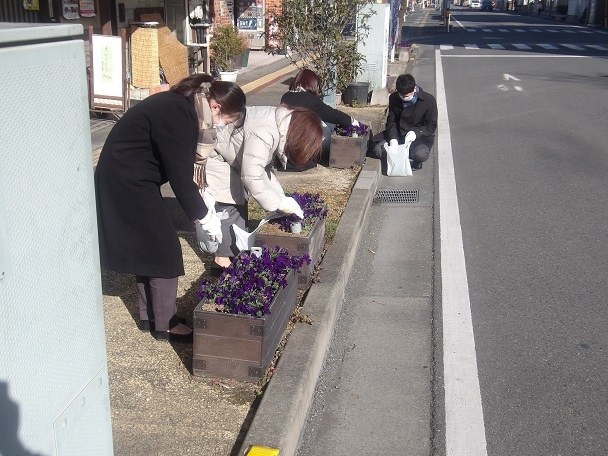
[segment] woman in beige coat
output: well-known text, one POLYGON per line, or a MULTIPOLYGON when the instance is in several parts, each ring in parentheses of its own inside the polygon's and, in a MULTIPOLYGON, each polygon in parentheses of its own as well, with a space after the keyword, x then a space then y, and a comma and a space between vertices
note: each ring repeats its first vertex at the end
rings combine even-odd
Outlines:
POLYGON ((230 228, 234 222, 245 230, 247 218, 247 196, 252 196, 265 211, 280 211, 303 216, 301 208, 293 198, 287 197, 272 168, 275 155, 284 167, 288 159, 293 163, 300 166, 317 157, 321 152, 323 134, 320 117, 308 109, 283 105, 276 107, 262 106, 248 107, 243 129, 233 131, 229 124, 224 130, 219 132, 216 148, 207 161, 206 168, 207 187, 215 194, 216 210, 222 222, 223 240, 216 254, 216 270, 229 266, 231 259, 239 251, 236 247, 234 234, 230 228))

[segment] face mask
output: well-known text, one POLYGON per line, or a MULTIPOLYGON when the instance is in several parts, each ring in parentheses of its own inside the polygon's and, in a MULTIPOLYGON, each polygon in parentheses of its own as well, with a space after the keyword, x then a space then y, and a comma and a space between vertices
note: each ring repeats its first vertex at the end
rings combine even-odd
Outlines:
POLYGON ((227 125, 222 119, 221 114, 220 115, 220 121, 216 124, 214 124, 214 127, 219 131, 223 130, 225 129, 227 125))
POLYGON ((400 96, 403 102, 403 107, 405 108, 409 107, 413 105, 417 102, 418 96, 418 87, 416 87, 412 95, 410 96, 400 96))

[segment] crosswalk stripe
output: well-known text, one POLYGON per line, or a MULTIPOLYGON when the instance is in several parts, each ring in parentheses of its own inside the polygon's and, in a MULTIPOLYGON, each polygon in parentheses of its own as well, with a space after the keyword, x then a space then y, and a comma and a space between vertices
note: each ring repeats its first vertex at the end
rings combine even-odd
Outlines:
POLYGON ((473 32, 482 31, 488 33, 500 32, 503 33, 516 32, 520 33, 531 32, 539 33, 543 32, 577 34, 575 33, 596 34, 608 34, 608 31, 598 30, 586 30, 577 28, 575 29, 551 29, 543 30, 535 28, 525 29, 518 28, 510 29, 503 29, 505 28, 497 29, 487 28, 467 27, 463 27, 464 31, 469 32, 473 32))
POLYGON ((575 50, 583 50, 585 49, 581 47, 573 44, 562 43, 561 46, 563 46, 570 49, 575 50))
MULTIPOLYGON (((521 50, 529 50, 533 49, 533 46, 537 46, 546 50, 555 50, 559 49, 559 46, 578 51, 582 51, 587 50, 584 48, 589 48, 601 51, 608 51, 608 46, 596 45, 578 45, 566 43, 562 43, 558 45, 543 43, 537 43, 529 44, 517 43, 506 45, 494 43, 490 43, 481 45, 481 49, 485 47, 496 50, 503 50, 512 47, 521 50)), ((468 50, 476 50, 480 49, 480 46, 476 44, 464 44, 461 46, 468 50)), ((440 50, 445 51, 454 49, 454 45, 450 44, 440 44, 440 50)))

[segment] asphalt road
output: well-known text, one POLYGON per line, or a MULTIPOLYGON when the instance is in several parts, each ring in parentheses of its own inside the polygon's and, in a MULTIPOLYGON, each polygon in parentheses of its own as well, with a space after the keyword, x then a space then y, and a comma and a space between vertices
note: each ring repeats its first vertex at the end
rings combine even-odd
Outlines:
POLYGON ((434 83, 445 104, 444 130, 450 135, 437 143, 436 153, 444 157, 425 178, 434 184, 435 207, 401 209, 376 207, 366 228, 371 235, 358 254, 363 256, 349 284, 343 314, 337 326, 298 455, 343 454, 412 455, 416 454, 481 455, 602 455, 608 445, 608 385, 606 281, 608 247, 605 209, 608 162, 605 151, 605 108, 607 100, 608 34, 604 31, 495 11, 490 13, 454 7, 452 33, 438 32, 436 12, 417 12, 407 18, 414 25, 407 38, 425 48, 418 69, 422 81, 434 83), (458 333, 456 364, 444 348, 453 315, 443 307, 456 294, 468 308, 457 314, 459 326, 470 312, 470 340, 458 333), (443 238, 452 236, 448 229, 462 233, 464 280, 446 281, 459 267, 443 238), (437 195, 450 189, 443 166, 447 149, 453 162, 454 191, 442 200, 437 195), (434 248, 413 236, 405 219, 421 223, 417 229, 428 234, 434 248), (386 336, 379 341, 369 329, 375 319, 385 323, 375 327, 386 336), (457 225, 443 221, 455 209, 457 225), (393 238, 390 250, 377 239, 393 238), (470 429, 453 440, 453 430, 470 429), (384 262, 369 253, 373 251, 386 255, 384 262), (415 369, 425 366, 431 371, 425 376, 415 369), (470 405, 479 400, 479 416, 470 405), (393 309, 386 315, 374 305, 393 309), (430 74, 429 67, 437 69, 437 81, 430 74), (437 206, 440 199, 455 207, 437 206), (395 365, 395 371, 382 370, 395 365))
POLYGON ((455 13, 464 30, 450 35, 453 41, 440 46, 450 127, 482 404, 488 455, 601 455, 607 446, 608 384, 606 281, 608 251, 605 203, 608 193, 606 182, 608 163, 605 151, 605 108, 608 97, 606 82, 608 46, 605 32, 533 18, 478 12, 455 13))

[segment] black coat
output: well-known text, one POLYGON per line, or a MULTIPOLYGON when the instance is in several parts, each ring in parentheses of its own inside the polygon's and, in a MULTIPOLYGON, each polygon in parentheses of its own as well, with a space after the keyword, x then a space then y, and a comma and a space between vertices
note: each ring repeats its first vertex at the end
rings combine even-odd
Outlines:
POLYGON ((197 145, 198 125, 193 97, 188 98, 171 92, 164 92, 148 97, 128 110, 112 129, 103 147, 95 173, 95 184, 101 266, 114 271, 152 277, 170 278, 185 274, 180 243, 160 192, 161 185, 169 182, 179 202, 190 220, 202 219, 208 212, 193 179, 193 167, 197 145))
POLYGON ((337 110, 326 104, 323 100, 312 93, 305 91, 299 92, 288 92, 283 95, 280 102, 286 104, 296 107, 304 107, 316 113, 322 121, 338 125, 349 126, 352 124, 352 118, 344 112, 337 110))
POLYGON ((388 142, 392 139, 398 139, 399 143, 403 143, 405 135, 410 131, 415 131, 417 140, 422 139, 432 146, 434 142, 434 136, 437 126, 438 110, 435 98, 430 94, 420 89, 418 95, 417 102, 411 106, 407 107, 403 107, 404 102, 399 96, 397 92, 393 92, 389 97, 389 105, 385 133, 385 138, 388 142))

